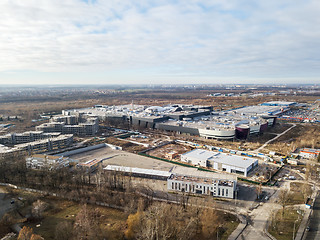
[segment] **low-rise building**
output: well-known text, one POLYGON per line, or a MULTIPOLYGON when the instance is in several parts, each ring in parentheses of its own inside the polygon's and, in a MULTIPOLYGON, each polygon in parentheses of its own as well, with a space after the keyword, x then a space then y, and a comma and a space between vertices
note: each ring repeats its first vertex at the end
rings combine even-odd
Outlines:
POLYGON ((95 171, 100 167, 102 166, 102 163, 103 159, 92 159, 94 160, 90 160, 84 163, 80 163, 79 162, 78 167, 85 170, 86 171, 91 173, 95 171))
POLYGON ((258 160, 253 158, 249 158, 241 156, 235 155, 219 152, 214 152, 206 150, 200 149, 195 149, 191 151, 181 155, 181 161, 189 163, 197 166, 206 167, 210 167, 217 170, 240 174, 247 176, 249 171, 253 169, 253 167, 258 165, 258 160))
POLYGON ((61 156, 55 156, 47 155, 37 154, 26 158, 26 166, 27 168, 38 169, 48 169, 46 170, 58 169, 64 167, 68 167, 70 163, 70 162, 69 158, 61 156))
POLYGON ((184 192, 194 194, 200 194, 207 195, 215 197, 234 198, 235 194, 236 186, 237 181, 236 180, 212 178, 206 178, 193 176, 189 176, 173 174, 167 179, 167 185, 168 191, 173 191, 184 192))
POLYGON ((120 172, 126 175, 134 177, 147 178, 161 180, 167 180, 169 176, 170 177, 172 173, 168 171, 164 171, 151 169, 138 168, 134 167, 129 167, 113 165, 108 165, 108 166, 104 168, 104 170, 109 171, 116 172, 120 172))
POLYGON ((300 156, 304 158, 310 158, 308 159, 317 158, 320 153, 320 149, 304 148, 301 150, 300 151, 300 156))

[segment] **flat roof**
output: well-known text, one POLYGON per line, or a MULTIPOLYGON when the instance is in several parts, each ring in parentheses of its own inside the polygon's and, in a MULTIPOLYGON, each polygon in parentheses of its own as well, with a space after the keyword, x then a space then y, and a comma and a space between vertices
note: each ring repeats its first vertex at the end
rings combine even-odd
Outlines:
POLYGON ((262 104, 268 104, 276 106, 276 105, 279 106, 287 106, 291 105, 296 104, 296 102, 284 101, 269 101, 271 102, 266 102, 262 104))
POLYGON ((149 169, 140 168, 132 167, 121 166, 113 165, 106 165, 108 166, 104 168, 104 170, 117 171, 129 173, 133 173, 149 175, 156 176, 170 177, 172 173, 168 171, 164 171, 149 169))
POLYGON ((84 163, 79 163, 80 166, 89 167, 91 167, 103 161, 102 159, 92 159, 94 160, 90 160, 84 163))
POLYGON ((219 185, 228 186, 233 186, 234 182, 233 180, 226 179, 210 178, 206 177, 194 176, 182 175, 174 174, 169 178, 171 179, 179 181, 187 182, 191 182, 207 184, 213 184, 215 183, 219 185))
POLYGON ((257 159, 248 158, 241 156, 224 153, 208 151, 208 150, 199 149, 195 149, 191 151, 183 154, 185 156, 194 158, 202 160, 206 160, 221 163, 223 164, 241 168, 247 168, 254 163, 258 161, 257 159))

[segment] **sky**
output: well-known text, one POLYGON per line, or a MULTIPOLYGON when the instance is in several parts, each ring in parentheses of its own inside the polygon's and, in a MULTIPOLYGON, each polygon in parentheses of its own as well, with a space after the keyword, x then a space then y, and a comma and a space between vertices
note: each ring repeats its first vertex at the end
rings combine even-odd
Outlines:
POLYGON ((320 0, 227 0, 183 0, 8 0, 0 0, 0 84, 199 84, 262 83, 274 84, 299 83, 320 84, 320 0))

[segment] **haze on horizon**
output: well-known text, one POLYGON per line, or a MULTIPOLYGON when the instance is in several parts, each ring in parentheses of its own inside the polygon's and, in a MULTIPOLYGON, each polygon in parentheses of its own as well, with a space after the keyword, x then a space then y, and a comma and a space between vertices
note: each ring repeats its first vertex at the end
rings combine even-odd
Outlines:
POLYGON ((0 84, 216 84, 243 83, 270 84, 307 83, 314 84, 320 82, 320 28, 320 1, 314 0, 299 1, 295 0, 269 1, 230 0, 230 1, 207 0, 199 1, 162 0, 158 1, 142 0, 137 1, 117 0, 111 1, 91 0, 42 1, 6 0, 0 2, 1 19, 0 24, 0 84))

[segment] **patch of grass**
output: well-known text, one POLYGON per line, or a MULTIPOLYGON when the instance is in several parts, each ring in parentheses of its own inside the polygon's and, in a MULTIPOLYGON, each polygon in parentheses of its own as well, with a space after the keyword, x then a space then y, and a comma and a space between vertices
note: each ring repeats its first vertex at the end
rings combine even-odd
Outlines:
POLYGON ((280 210, 276 212, 270 225, 268 230, 270 234, 274 236, 276 239, 281 240, 291 240, 293 236, 293 231, 295 227, 295 235, 299 227, 303 217, 303 215, 300 215, 297 211, 297 209, 292 208, 288 208, 284 210, 284 214, 282 217, 282 210, 280 210))
MULTIPOLYGON (((52 207, 46 213, 45 211, 44 217, 41 221, 32 223, 28 223, 27 226, 32 227, 35 233, 40 235, 46 239, 54 239, 55 231, 57 224, 63 221, 68 221, 74 223, 77 215, 81 209, 82 205, 74 202, 60 200, 56 200, 53 202, 51 202, 52 207), (39 223, 40 227, 36 227, 39 223)), ((112 239, 123 239, 123 233, 125 229, 126 225, 127 214, 121 211, 104 207, 94 206, 87 206, 93 209, 98 208, 102 215, 101 222, 101 226, 100 226, 104 233, 112 239)))
POLYGON ((291 201, 290 202, 291 205, 298 204, 304 204, 306 201, 307 196, 311 195, 312 193, 311 185, 302 183, 292 182, 290 184, 290 190, 293 192, 291 201))
POLYGON ((224 225, 224 229, 227 230, 222 234, 221 239, 223 240, 227 240, 230 234, 237 228, 239 224, 239 220, 234 216, 233 215, 234 219, 231 220, 226 222, 224 225))

